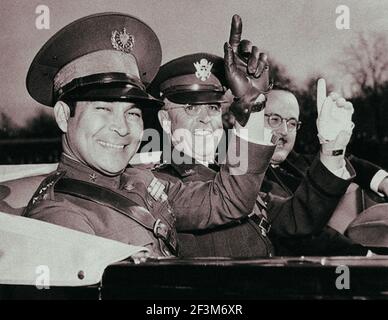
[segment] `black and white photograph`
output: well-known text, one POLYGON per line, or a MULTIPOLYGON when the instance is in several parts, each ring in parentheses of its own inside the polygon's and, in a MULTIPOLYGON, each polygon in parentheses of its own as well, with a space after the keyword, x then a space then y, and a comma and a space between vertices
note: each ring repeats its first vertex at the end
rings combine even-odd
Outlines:
POLYGON ((68 0, 0 0, 0 300, 120 300, 143 301, 137 310, 146 319, 212 316, 245 318, 249 315, 244 300, 388 300, 388 1, 370 0, 68 0))

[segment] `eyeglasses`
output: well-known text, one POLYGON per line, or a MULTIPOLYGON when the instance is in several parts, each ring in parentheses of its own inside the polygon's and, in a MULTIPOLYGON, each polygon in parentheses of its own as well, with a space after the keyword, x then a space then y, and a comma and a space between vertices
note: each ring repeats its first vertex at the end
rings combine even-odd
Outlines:
POLYGON ((168 110, 174 109, 183 108, 186 113, 191 116, 196 116, 201 113, 200 112, 203 106, 206 110, 209 116, 211 116, 220 115, 222 111, 221 106, 222 105, 216 104, 201 104, 195 105, 185 104, 187 105, 180 106, 176 106, 165 108, 168 110))
POLYGON ((265 114, 268 123, 271 128, 276 129, 280 127, 282 125, 283 121, 285 121, 287 126, 288 131, 292 132, 299 129, 302 123, 302 122, 294 118, 284 118, 277 114, 271 114, 273 113, 269 114, 265 114))

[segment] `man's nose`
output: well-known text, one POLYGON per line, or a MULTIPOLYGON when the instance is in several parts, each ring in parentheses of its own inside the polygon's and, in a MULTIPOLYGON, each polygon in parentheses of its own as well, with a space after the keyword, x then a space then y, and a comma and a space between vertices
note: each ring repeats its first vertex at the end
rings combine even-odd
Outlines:
POLYGON ((115 115, 112 120, 110 127, 111 130, 116 132, 118 135, 122 136, 126 136, 129 132, 128 121, 127 123, 126 119, 124 115, 115 115))
POLYGON ((282 135, 284 136, 288 134, 288 129, 286 121, 282 121, 281 125, 276 130, 277 133, 282 135))
POLYGON ((198 116, 198 120, 203 123, 207 123, 210 122, 210 117, 208 113, 208 108, 205 106, 201 106, 198 108, 200 108, 198 116))

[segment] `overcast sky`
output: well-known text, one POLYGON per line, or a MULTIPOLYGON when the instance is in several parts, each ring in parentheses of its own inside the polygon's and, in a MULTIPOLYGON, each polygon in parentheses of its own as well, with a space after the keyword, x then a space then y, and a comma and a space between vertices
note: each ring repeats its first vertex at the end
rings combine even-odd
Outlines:
POLYGON ((57 31, 67 24, 78 18, 98 12, 113 11, 131 14, 138 17, 151 26, 160 39, 163 53, 163 63, 182 55, 202 51, 222 55, 222 45, 228 39, 231 16, 237 12, 243 19, 243 37, 249 39, 285 66, 292 77, 301 84, 312 74, 325 74, 329 82, 340 84, 341 82, 336 73, 336 61, 340 58, 343 46, 351 42, 358 31, 376 31, 388 33, 388 0, 382 0, 194 0, 113 0, 109 1, 71 0, 0 0, 0 46, 1 50, 0 61, 0 110, 10 115, 20 124, 38 110, 44 107, 35 102, 28 94, 25 85, 26 73, 33 58, 42 45, 57 31), (46 4, 50 10, 50 30, 38 30, 35 26, 35 8, 40 4, 46 4), (338 30, 335 23, 337 18, 336 9, 338 5, 347 5, 350 10, 350 30, 338 30))

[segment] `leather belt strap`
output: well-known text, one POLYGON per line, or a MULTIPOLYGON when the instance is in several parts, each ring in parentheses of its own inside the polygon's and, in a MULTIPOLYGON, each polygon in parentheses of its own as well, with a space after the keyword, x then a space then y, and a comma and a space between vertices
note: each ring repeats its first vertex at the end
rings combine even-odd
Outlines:
POLYGON ((160 219, 156 219, 150 212, 150 211, 139 205, 132 200, 122 195, 107 188, 95 185, 84 181, 68 178, 62 178, 55 184, 54 188, 55 192, 72 195, 110 208, 128 217, 154 233, 155 237, 161 239, 175 254, 177 250, 177 240, 175 236, 175 232, 168 227, 160 219))

